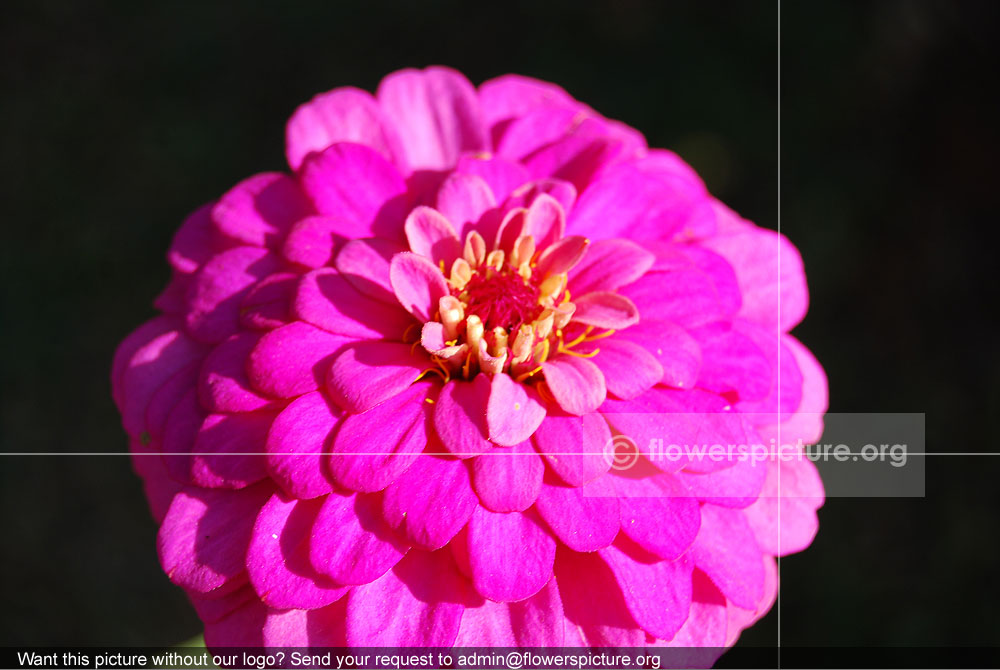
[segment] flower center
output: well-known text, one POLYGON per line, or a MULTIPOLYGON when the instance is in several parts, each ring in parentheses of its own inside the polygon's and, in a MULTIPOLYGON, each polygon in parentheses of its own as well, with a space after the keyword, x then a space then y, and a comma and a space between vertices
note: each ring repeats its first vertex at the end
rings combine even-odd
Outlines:
POLYGON ((469 379, 481 371, 493 374, 506 372, 520 381, 531 381, 551 354, 558 352, 590 357, 598 352, 571 351, 574 347, 610 333, 591 336, 592 327, 564 342, 564 331, 576 310, 567 290, 567 271, 586 249, 586 242, 583 238, 555 244, 538 253, 532 235, 520 235, 511 245, 487 253, 485 242, 477 232, 471 232, 466 239, 462 256, 453 262, 448 281, 452 294, 441 298, 435 320, 424 325, 420 344, 427 350, 445 378, 458 377, 469 379))

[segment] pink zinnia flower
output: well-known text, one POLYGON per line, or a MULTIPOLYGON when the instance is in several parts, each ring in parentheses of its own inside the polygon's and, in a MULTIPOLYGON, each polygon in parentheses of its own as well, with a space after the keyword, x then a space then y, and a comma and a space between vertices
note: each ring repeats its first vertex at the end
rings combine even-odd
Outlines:
POLYGON ((170 580, 184 588, 205 623, 207 644, 288 646, 505 645, 727 646, 770 607, 778 588, 774 557, 801 550, 811 542, 824 493, 812 463, 799 459, 658 462, 646 452, 630 470, 614 469, 605 451, 613 435, 655 436, 677 444, 719 444, 816 441, 827 404, 824 370, 788 332, 806 314, 807 294, 800 256, 787 240, 740 218, 712 197, 694 171, 670 151, 648 148, 640 132, 599 114, 551 84, 509 74, 475 88, 456 71, 437 67, 392 73, 373 96, 355 88, 334 89, 301 106, 288 122, 286 151, 292 173, 258 173, 190 215, 167 253, 174 277, 155 304, 162 313, 125 338, 114 357, 113 390, 159 530, 159 555, 170 580))

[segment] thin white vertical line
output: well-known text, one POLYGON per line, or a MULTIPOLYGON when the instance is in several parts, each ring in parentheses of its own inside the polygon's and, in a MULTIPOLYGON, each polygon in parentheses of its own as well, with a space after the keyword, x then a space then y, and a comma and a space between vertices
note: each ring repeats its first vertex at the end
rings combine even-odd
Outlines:
MULTIPOLYGON (((777 31, 777 207, 776 212, 777 218, 778 242, 778 279, 779 284, 778 297, 779 329, 781 320, 781 292, 780 288, 781 274, 781 126, 781 0, 778 1, 777 31)), ((779 463, 778 472, 778 546, 779 554, 776 561, 778 591, 776 597, 777 623, 777 665, 779 670, 781 666, 781 559, 780 553, 782 528, 781 523, 781 506, 780 501, 782 493, 781 482, 781 469, 779 463)), ((779 337, 777 385, 778 399, 778 411, 781 412, 781 367, 780 358, 782 350, 779 337)), ((778 428, 778 441, 782 443, 781 423, 779 419, 778 428)))

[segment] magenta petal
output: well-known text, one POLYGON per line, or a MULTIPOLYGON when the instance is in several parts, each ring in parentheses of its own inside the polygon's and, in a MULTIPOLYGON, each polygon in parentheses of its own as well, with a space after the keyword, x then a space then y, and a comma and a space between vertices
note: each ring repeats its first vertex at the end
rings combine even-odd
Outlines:
POLYGON ((481 372, 470 382, 454 379, 445 384, 441 391, 434 408, 434 424, 435 430, 443 445, 447 450, 461 458, 466 458, 486 452, 493 446, 488 439, 487 416, 487 404, 490 396, 491 386, 489 377, 481 372))
POLYGON ((762 551, 769 554, 782 556, 805 549, 813 540, 818 529, 816 511, 824 502, 824 489, 815 465, 802 455, 791 460, 769 460, 766 464, 756 463, 757 469, 767 473, 758 499, 745 510, 747 520, 762 551))
POLYGON ((263 453, 267 434, 275 416, 270 410, 249 413, 223 414, 211 414, 205 418, 195 439, 191 470, 192 482, 200 486, 210 487, 243 488, 266 477, 266 464, 263 453))
POLYGON ((601 556, 609 566, 622 590, 626 605, 641 628, 657 638, 672 639, 688 617, 692 595, 692 564, 685 556, 673 561, 664 561, 636 549, 620 539, 615 544, 599 551, 601 556))
POLYGON ((533 513, 495 513, 479 506, 473 514, 468 526, 468 549, 473 584, 480 594, 492 600, 508 602, 522 600, 535 594, 552 578, 556 543, 547 530, 542 527, 533 513))
POLYGON ((440 298, 451 294, 441 270, 428 259, 409 252, 395 254, 390 265, 390 281, 395 294, 401 306, 422 322, 429 321, 437 311, 440 298))
POLYGON ((555 571, 565 614, 569 624, 583 632, 587 645, 596 646, 644 646, 646 635, 629 612, 621 589, 608 565, 597 553, 581 553, 561 548, 558 553, 555 571))
POLYGON ((348 589, 317 573, 308 561, 309 539, 322 502, 317 500, 297 500, 274 493, 257 516, 247 554, 247 573, 253 588, 266 604, 277 609, 314 609, 328 605, 345 595, 348 589))
MULTIPOLYGON (((123 397, 122 380, 130 360, 138 350, 162 335, 173 331, 177 331, 181 328, 181 324, 175 317, 167 316, 158 316, 142 324, 128 335, 118 346, 113 355, 110 380, 111 384, 112 397, 120 411, 123 406, 123 397)), ((169 377, 172 370, 164 376, 169 377)))
POLYGON ((576 307, 572 320, 581 323, 603 329, 618 330, 624 329, 639 322, 639 313, 634 303, 626 297, 610 292, 592 292, 575 299, 574 303, 576 307))
POLYGON ((461 246, 455 230, 450 221, 437 210, 424 206, 419 206, 410 213, 406 220, 404 228, 409 245, 412 251, 431 260, 435 264, 450 269, 453 262, 461 253, 461 246))
POLYGON ((185 317, 189 331, 194 338, 209 342, 219 342, 239 330, 239 311, 241 300, 255 283, 278 270, 278 259, 271 253, 259 247, 240 246, 226 251, 214 257, 199 270, 189 291, 190 310, 185 317))
POLYGON ((349 489, 369 492, 382 490, 407 470, 427 444, 428 403, 424 402, 430 390, 429 383, 419 383, 362 414, 348 415, 334 437, 333 452, 330 458, 330 470, 337 484, 349 489))
POLYGON ((573 295, 583 295, 595 291, 612 291, 633 282, 643 276, 652 265, 655 259, 651 253, 632 241, 621 239, 598 240, 592 244, 583 258, 570 272, 568 287, 573 295))
POLYGON ((545 468, 544 464, 529 440, 513 447, 498 447, 472 460, 473 472, 473 484, 479 499, 486 508, 495 512, 512 512, 525 510, 534 503, 539 493, 545 468))
POLYGON ((546 249, 563 238, 565 231, 565 213, 559 201, 547 193, 541 193, 531 203, 525 215, 525 233, 534 236, 537 249, 546 249))
POLYGON ((528 647, 553 646, 558 647, 564 644, 565 617, 556 579, 552 579, 539 592, 524 600, 507 604, 512 629, 518 645, 528 647))
POLYGON ((244 561, 254 522, 259 511, 274 490, 267 482, 241 491, 227 491, 187 487, 176 495, 159 530, 157 545, 162 567, 173 583, 200 593, 207 593, 228 585, 235 585, 244 572, 244 561))
POLYGON ((430 365, 424 354, 413 351, 412 345, 395 342, 370 341, 347 346, 333 361, 327 377, 327 387, 333 399, 348 412, 356 414, 362 413, 396 395, 413 384, 430 365))
POLYGON ((291 168, 297 171, 308 154, 321 152, 332 144, 339 142, 349 142, 366 145, 378 152, 387 159, 402 158, 399 154, 398 139, 386 126, 384 118, 373 96, 366 91, 351 87, 342 87, 318 95, 308 102, 299 106, 289 120, 286 129, 286 155, 291 168))
MULTIPOLYGON (((813 444, 818 442, 823 432, 824 423, 823 416, 829 405, 827 378, 820 364, 806 348, 792 336, 786 334, 781 337, 782 351, 790 352, 801 375, 801 397, 797 409, 793 415, 782 421, 781 425, 757 426, 763 438, 773 438, 776 443, 787 444, 801 440, 803 444, 813 444)), ((782 378, 782 388, 786 384, 782 378)))
POLYGON ((491 441, 502 446, 512 446, 529 439, 545 418, 546 412, 545 408, 541 403, 536 392, 513 380, 507 374, 496 374, 492 379, 489 399, 487 405, 487 424, 491 441))
POLYGON ((517 643, 512 626, 509 607, 507 603, 485 600, 478 607, 467 608, 463 614, 459 631, 452 646, 456 647, 516 647, 517 643))
POLYGON ((692 601, 687 620, 667 646, 689 648, 690 655, 684 667, 708 667, 713 666, 720 650, 726 645, 727 625, 726 599, 702 571, 695 569, 692 574, 692 601), (694 649, 700 647, 708 649, 694 649))
POLYGON ((771 386, 773 370, 766 356, 750 338, 734 330, 717 328, 713 325, 696 330, 692 333, 699 342, 702 353, 702 365, 697 384, 702 388, 720 394, 733 393, 740 400, 753 401, 765 398, 771 386))
POLYGON ((176 371, 201 357, 205 350, 204 346, 194 341, 182 332, 171 328, 177 325, 175 321, 164 319, 141 329, 144 342, 135 342, 137 348, 127 360, 121 370, 120 385, 120 403, 123 425, 130 436, 137 439, 146 428, 144 419, 150 400, 158 389, 171 378, 176 371))
POLYGON ((332 268, 321 268, 303 276, 294 299, 293 310, 297 317, 332 333, 359 339, 399 339, 412 322, 411 318, 396 305, 390 305, 372 299, 357 291, 347 279, 332 268))
POLYGON ((206 647, 211 650, 226 647, 259 647, 264 645, 262 632, 269 615, 273 611, 257 598, 252 598, 222 618, 205 626, 204 638, 206 647))
POLYGON ((301 321, 296 321, 269 332, 263 336, 250 354, 247 363, 247 372, 251 385, 263 393, 280 398, 291 398, 317 389, 324 380, 333 355, 351 340, 346 337, 332 334, 301 321))
POLYGON ((496 157, 484 158, 477 155, 465 155, 460 158, 456 168, 456 173, 478 177, 488 185, 490 191, 496 202, 503 202, 513 190, 528 181, 528 174, 525 168, 519 163, 496 157))
POLYGON ((557 85, 541 80, 514 74, 507 74, 487 81, 479 86, 479 96, 483 109, 483 114, 487 124, 491 127, 498 123, 522 116, 538 108, 567 107, 578 104, 566 91, 557 85))
POLYGON ((198 402, 196 388, 191 388, 174 406, 170 411, 163 426, 162 459, 170 477, 176 481, 185 484, 191 484, 191 468, 192 458, 190 454, 197 435, 206 415, 198 402))
POLYGON ((380 238, 351 239, 340 250, 334 262, 338 272, 347 279, 356 290, 365 295, 393 306, 398 305, 390 283, 389 270, 391 258, 397 253, 405 251, 405 247, 393 241, 380 238))
POLYGON ((279 248, 279 244, 294 222, 312 213, 312 207, 293 178, 280 173, 262 173, 240 182, 221 198, 212 210, 212 219, 217 230, 226 238, 236 243, 261 247, 279 248))
POLYGON ((560 355, 542 364, 542 368, 547 386, 562 409, 572 414, 581 415, 595 411, 606 399, 606 390, 604 377, 599 368, 590 360, 568 355, 560 355))
POLYGON ((607 546, 613 542, 620 528, 619 505, 616 492, 607 475, 593 480, 581 486, 565 486, 555 481, 543 483, 536 504, 536 508, 558 539, 570 549, 580 552, 590 552, 607 546))
POLYGON ((352 225, 350 221, 330 216, 309 216, 298 221, 291 228, 282 247, 282 254, 286 260, 311 269, 329 265, 334 255, 335 238, 342 232, 351 232, 352 225))
POLYGON ((257 330, 269 330, 282 326, 290 321, 290 307, 299 279, 299 275, 285 272, 279 272, 270 275, 252 287, 241 300, 239 308, 240 315, 239 319, 241 327, 257 330))
POLYGON ((640 346, 629 341, 615 338, 594 343, 599 352, 591 361, 602 371, 608 392, 622 399, 629 399, 637 397, 662 380, 664 372, 656 357, 640 346))
POLYGON ((527 208, 539 197, 544 194, 550 196, 558 202, 564 212, 570 212, 575 202, 577 194, 576 188, 570 183, 563 180, 550 178, 542 178, 526 182, 512 192, 504 204, 503 211, 509 211, 516 208, 527 208))
POLYGON ((670 322, 650 320, 642 318, 640 322, 615 337, 615 341, 628 340, 641 346, 656 358, 663 371, 661 382, 666 385, 678 388, 693 388, 701 368, 702 358, 700 344, 683 328, 670 322))
POLYGON ((248 412, 264 408, 273 401, 252 391, 246 372, 247 358, 261 337, 257 334, 244 332, 233 336, 216 347, 206 358, 201 369, 199 383, 199 398, 203 407, 210 412, 248 412))
POLYGON ((172 268, 181 273, 188 274, 193 273, 211 258, 214 253, 222 250, 218 243, 211 218, 211 212, 215 205, 214 201, 202 206, 189 215, 175 234, 167 254, 167 259, 172 268))
POLYGON ((691 556, 698 568, 704 571, 732 603, 744 609, 755 609, 764 594, 765 575, 760 552, 752 531, 743 512, 706 504, 701 507, 701 529, 691 549, 691 556))
POLYGON ((170 414, 180 401, 190 392, 196 388, 201 366, 201 361, 195 360, 180 369, 153 394, 146 409, 145 416, 145 425, 150 438, 150 445, 162 445, 166 424, 170 414))
POLYGON ((319 153, 310 155, 303 164, 300 174, 303 187, 320 214, 340 217, 353 224, 349 230, 342 231, 345 237, 356 238, 379 236, 396 237, 403 212, 406 190, 405 182, 396 167, 375 150, 360 144, 336 143, 319 153))
MULTIPOLYGON (((482 179, 476 176, 458 173, 452 173, 444 180, 438 190, 436 198, 436 207, 449 221, 453 222, 460 231, 464 231, 468 225, 477 223, 486 212, 496 207, 496 199, 488 184, 482 179)), ((450 264, 446 264, 446 268, 450 270, 450 264)))
POLYGON ((536 432, 533 438, 539 452, 544 455, 550 468, 564 481, 572 486, 581 486, 608 472, 610 461, 605 452, 612 436, 605 420, 599 414, 588 414, 581 417, 558 412, 550 412, 536 432))
MULTIPOLYGON (((564 237, 547 248, 539 256, 535 270, 542 277, 568 272, 572 268, 584 257, 589 243, 588 239, 580 236, 564 237)), ((526 213, 525 218, 525 228, 527 229, 528 218, 526 213)))
POLYGON ((425 549, 433 550, 443 547, 464 527, 478 503, 476 496, 471 487, 468 470, 464 463, 450 459, 421 454, 407 470, 385 489, 383 504, 383 515, 389 525, 405 535, 411 542, 425 549))
POLYGON ((314 391, 298 398, 290 404, 276 417, 269 430, 265 447, 267 452, 266 463, 268 475, 290 496, 301 499, 313 498, 330 492, 333 488, 324 473, 321 454, 326 450, 328 438, 340 416, 340 411, 329 403, 321 393, 314 391))
POLYGON ((462 74, 448 68, 430 67, 423 71, 408 69, 395 72, 381 81, 376 94, 380 107, 398 131, 408 164, 415 170, 438 170, 454 167, 462 151, 479 152, 489 149, 486 134, 475 90, 462 74))
POLYGON ((426 646, 449 647, 456 638, 465 606, 473 605, 464 579, 457 570, 448 550, 431 553, 412 549, 395 567, 376 581, 355 588, 347 599, 347 645, 360 647, 381 646, 426 646))
POLYGON ((698 501, 679 481, 668 473, 642 479, 615 478, 614 483, 619 496, 621 528, 624 533, 643 549, 663 559, 674 560, 688 550, 698 536, 701 520, 698 501))
POLYGON ((620 289, 619 293, 632 300, 644 320, 670 321, 685 327, 693 327, 717 320, 724 316, 723 307, 713 283, 707 275, 695 269, 688 268, 669 272, 649 272, 637 281, 620 289))
POLYGON ((767 463, 751 458, 737 460, 730 467, 707 473, 690 473, 682 471, 675 474, 679 481, 689 489, 690 493, 701 501, 731 508, 745 508, 757 500, 763 486, 768 468, 767 463))
POLYGON ((212 597, 216 594, 202 594, 189 590, 184 591, 199 617, 207 626, 218 622, 236 610, 246 605, 252 600, 256 601, 257 597, 252 587, 248 583, 225 595, 212 597))
POLYGON ((381 514, 381 497, 377 494, 360 494, 344 495, 332 493, 326 497, 318 514, 310 534, 309 559, 316 570, 331 577, 338 583, 350 585, 366 584, 378 578, 398 562, 407 552, 409 545, 386 524, 381 514))

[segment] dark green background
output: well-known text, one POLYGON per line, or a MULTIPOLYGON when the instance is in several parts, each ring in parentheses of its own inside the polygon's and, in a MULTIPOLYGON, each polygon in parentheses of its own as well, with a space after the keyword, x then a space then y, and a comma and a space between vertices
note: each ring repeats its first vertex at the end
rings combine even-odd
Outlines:
MULTIPOLYGON (((457 67, 475 82, 513 71, 558 82, 581 100, 644 131, 651 145, 676 149, 702 173, 714 193, 759 225, 778 226, 778 11, 776 2, 497 3, 480 7, 456 3, 112 3, 82 2, 8 2, 0 12, 0 145, 2 450, 11 451, 119 451, 127 447, 106 382, 112 353, 121 337, 152 314, 151 300, 168 278, 163 253, 184 215, 251 173, 283 168, 283 124, 295 106, 321 91, 348 83, 372 90, 382 75, 400 67, 442 63, 457 67)), ((803 252, 811 289, 811 313, 797 333, 825 365, 831 380, 831 411, 927 412, 928 451, 997 451, 988 427, 1000 402, 994 329, 997 247, 986 240, 996 227, 996 3, 885 1, 867 3, 784 2, 781 19, 781 228, 803 252)), ((784 645, 984 645, 998 642, 997 529, 999 459, 987 457, 930 457, 925 500, 830 500, 821 513, 822 530, 811 550, 783 561, 781 640, 784 645)), ((197 618, 157 566, 154 526, 126 458, 7 457, 0 461, 0 619, 2 644, 174 644, 199 632, 197 618)), ((740 643, 773 644, 778 628, 774 612, 740 643)))

